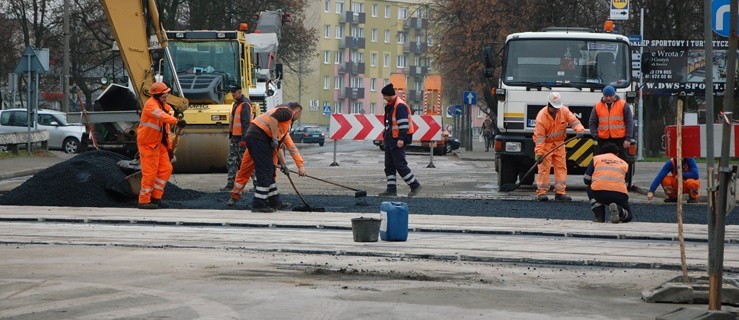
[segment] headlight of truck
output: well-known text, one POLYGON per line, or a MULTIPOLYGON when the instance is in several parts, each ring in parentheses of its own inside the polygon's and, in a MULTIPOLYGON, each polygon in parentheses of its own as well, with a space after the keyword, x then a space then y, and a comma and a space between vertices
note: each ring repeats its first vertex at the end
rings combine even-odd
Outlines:
POLYGON ((505 145, 505 151, 508 152, 521 152, 522 148, 522 146, 521 142, 506 142, 505 145))

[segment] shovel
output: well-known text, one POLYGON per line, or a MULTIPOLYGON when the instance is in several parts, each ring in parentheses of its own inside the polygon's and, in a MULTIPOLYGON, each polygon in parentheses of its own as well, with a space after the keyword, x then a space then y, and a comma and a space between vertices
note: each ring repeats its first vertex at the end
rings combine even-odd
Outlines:
MULTIPOLYGON (((310 212, 325 212, 325 208, 319 207, 313 207, 308 204, 304 199, 296 187, 294 183, 289 174, 289 169, 287 174, 285 173, 291 185, 303 204, 305 206, 297 206, 292 209, 293 211, 310 212)), ((285 163, 284 158, 279 152, 281 152, 279 147, 277 150, 278 154, 278 159, 280 164, 283 168, 287 168, 285 163)))
MULTIPOLYGON (((141 182, 142 176, 142 172, 143 171, 139 170, 125 177, 125 180, 128 182, 130 189, 134 195, 138 195, 140 192, 141 182)), ((172 150, 172 154, 174 155, 178 144, 179 138, 181 135, 184 128, 182 127, 178 127, 175 131, 175 135, 172 140, 173 149, 172 150)), ((176 156, 174 156, 169 160, 173 163, 177 162, 176 156)), ((118 165, 120 166, 121 164, 119 161, 118 165)))
MULTIPOLYGON (((309 178, 310 178, 329 184, 347 189, 354 191, 355 191, 355 197, 357 200, 357 204, 360 205, 367 205, 363 198, 367 197, 367 192, 364 190, 354 188, 343 185, 316 177, 308 175, 305 176, 309 178)), ((297 174, 298 172, 291 170, 289 171, 297 174)))
MULTIPOLYGON (((527 172, 521 177, 517 183, 513 184, 512 183, 504 184, 499 188, 499 191, 504 192, 508 192, 513 191, 519 187, 522 181, 526 179, 530 175, 531 175, 539 163, 535 162, 527 172)), ((559 144, 543 155, 542 159, 546 158, 549 155, 572 140, 577 139, 577 137, 572 137, 559 144)))

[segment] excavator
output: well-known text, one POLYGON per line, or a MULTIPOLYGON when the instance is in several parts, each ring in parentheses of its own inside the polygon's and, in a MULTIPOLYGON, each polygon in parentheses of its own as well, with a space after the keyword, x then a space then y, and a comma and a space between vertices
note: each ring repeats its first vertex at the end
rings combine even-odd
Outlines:
MULTIPOLYGON (((161 26, 155 0, 100 0, 113 31, 117 46, 128 73, 130 83, 128 87, 111 83, 96 101, 88 117, 96 126, 95 138, 98 148, 119 152, 133 157, 136 152, 136 139, 135 135, 139 109, 150 95, 148 90, 154 81, 163 81, 173 89, 168 102, 172 105, 175 115, 186 120, 188 124, 175 152, 174 171, 183 173, 225 172, 228 152, 228 127, 233 99, 229 89, 239 84, 255 101, 254 116, 266 111, 267 103, 278 98, 276 89, 281 87, 281 67, 275 62, 278 36, 271 37, 275 43, 266 40, 260 35, 259 46, 266 54, 259 54, 248 41, 247 25, 243 23, 237 31, 206 30, 167 31, 161 26), (264 61, 264 67, 253 64, 254 59, 258 62, 264 61)), ((278 15, 268 22, 281 25, 291 17, 279 11, 273 11, 268 16, 278 15)), ((262 23, 265 30, 270 29, 262 23)))

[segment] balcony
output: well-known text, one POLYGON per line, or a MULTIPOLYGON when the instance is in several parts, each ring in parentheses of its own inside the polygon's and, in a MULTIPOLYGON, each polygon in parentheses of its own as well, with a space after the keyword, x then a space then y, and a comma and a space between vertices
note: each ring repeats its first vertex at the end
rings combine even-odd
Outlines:
POLYGON ((340 65, 339 72, 341 74, 347 73, 354 74, 364 74, 365 72, 365 63, 357 63, 353 62, 349 61, 351 62, 345 62, 341 67, 340 65))
POLYGON ((344 47, 341 49, 345 48, 356 49, 364 49, 365 47, 365 40, 367 40, 363 37, 345 37, 344 41, 344 47))
POLYGON ((425 42, 411 42, 409 45, 409 52, 418 53, 423 54, 421 53, 426 53, 428 49, 428 44, 425 42))
POLYGON ((364 24, 366 21, 366 14, 363 12, 344 11, 341 15, 339 19, 340 24, 341 23, 360 24, 364 24))
POLYGON ((407 74, 412 77, 423 77, 429 72, 428 67, 412 66, 410 66, 407 74))
POLYGON ((403 26, 404 29, 426 29, 428 28, 428 24, 427 20, 423 18, 411 17, 404 21, 403 26))
POLYGON ((342 98, 351 99, 364 99, 365 95, 365 93, 364 95, 365 89, 363 88, 345 88, 343 93, 344 93, 342 98))

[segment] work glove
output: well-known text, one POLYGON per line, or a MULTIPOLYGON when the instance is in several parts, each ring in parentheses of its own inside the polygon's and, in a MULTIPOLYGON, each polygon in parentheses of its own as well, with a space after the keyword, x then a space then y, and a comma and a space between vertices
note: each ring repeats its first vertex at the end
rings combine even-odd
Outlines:
POLYGON ((187 125, 186 121, 183 119, 179 119, 177 122, 177 126, 183 128, 187 125))
POLYGON ((279 145, 279 140, 276 138, 272 138, 272 140, 271 144, 272 148, 277 148, 279 145))
POLYGON ((585 133, 584 131, 580 132, 577 132, 575 137, 579 139, 584 137, 585 133))
POLYGON ((288 167, 285 165, 281 165, 280 168, 281 172, 287 176, 289 176, 290 172, 288 167))
POLYGON ((539 154, 535 155, 535 159, 537 164, 540 164, 543 160, 543 155, 537 155, 539 154))
POLYGON ((243 148, 246 147, 246 142, 242 140, 242 141, 239 142, 239 146, 243 148))

